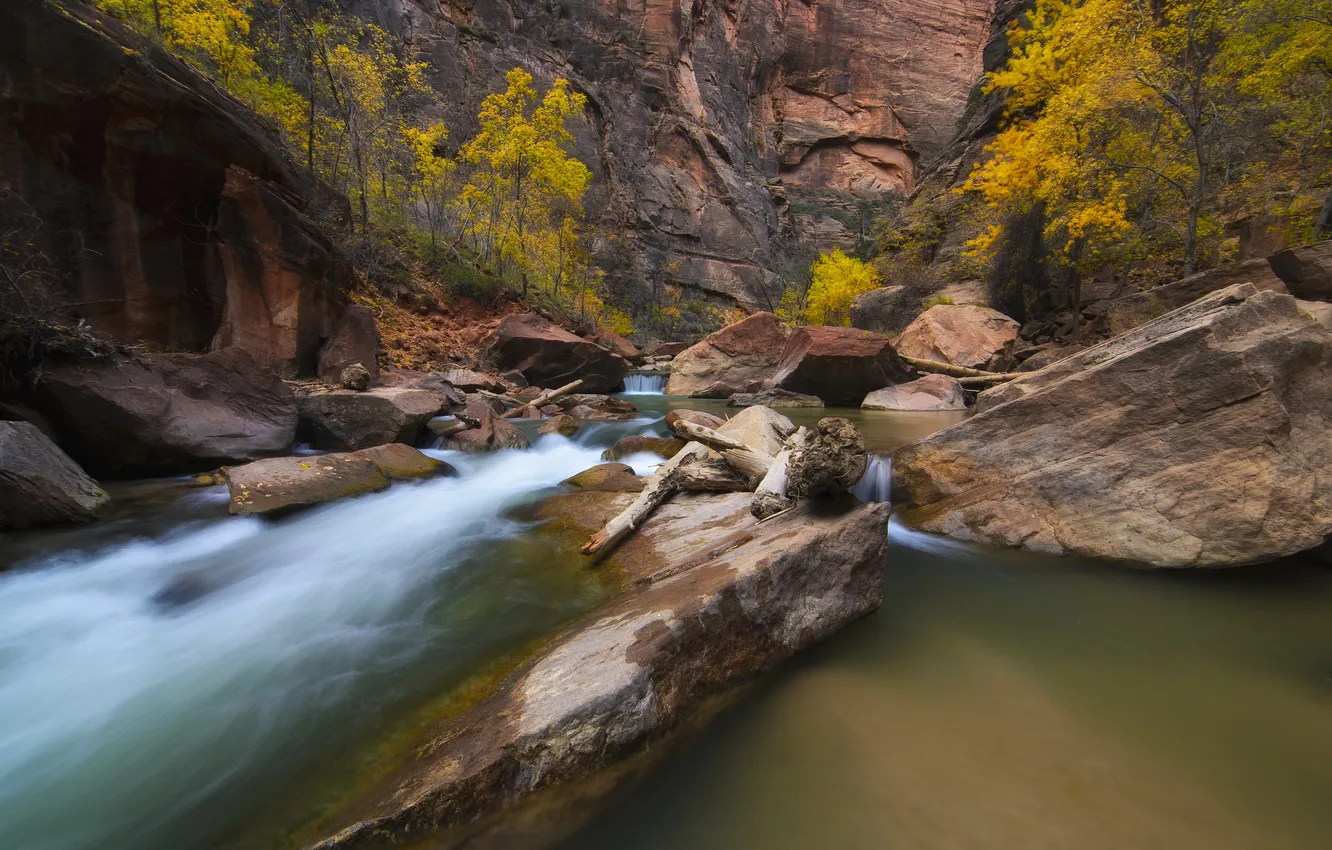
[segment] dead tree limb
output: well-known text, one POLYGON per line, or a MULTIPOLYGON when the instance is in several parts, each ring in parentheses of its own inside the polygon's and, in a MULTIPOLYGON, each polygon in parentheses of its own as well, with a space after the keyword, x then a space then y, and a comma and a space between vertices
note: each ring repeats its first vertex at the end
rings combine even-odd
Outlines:
POLYGON ((957 379, 959 383, 965 386, 978 385, 1007 382, 1033 373, 1029 372, 1018 372, 1016 373, 995 373, 991 375, 981 376, 962 377, 957 379))
POLYGON ((648 479, 644 490, 626 509, 606 523, 580 550, 585 556, 607 552, 642 523, 660 503, 668 499, 680 486, 680 467, 689 461, 706 457, 707 448, 699 442, 691 442, 670 459, 663 463, 648 479))
POLYGON ((505 412, 500 418, 505 419, 514 418, 525 414, 527 409, 538 410, 543 406, 581 387, 584 381, 580 379, 556 389, 545 392, 526 404, 505 412))
POLYGON ((916 358, 903 355, 898 355, 902 360, 918 370, 931 373, 946 375, 959 378, 980 378, 992 380, 1009 380, 1023 373, 999 373, 976 369, 943 362, 916 358))
POLYGON ((840 493, 853 487, 865 474, 868 464, 868 458, 863 437, 851 422, 841 417, 825 417, 807 435, 797 451, 793 452, 788 467, 786 493, 798 498, 840 493))
POLYGON ((680 491, 691 492, 745 492, 751 489, 749 482, 735 471, 722 459, 712 458, 694 459, 678 469, 678 483, 680 491))
POLYGON ((761 520, 793 507, 796 500, 788 494, 788 468, 792 455, 803 443, 807 433, 805 428, 801 427, 788 439, 758 486, 751 504, 751 514, 761 520))
POLYGON ((773 457, 746 444, 704 426, 681 419, 676 421, 672 427, 675 432, 684 438, 698 442, 718 452, 731 467, 755 482, 761 480, 767 473, 773 462, 773 457))

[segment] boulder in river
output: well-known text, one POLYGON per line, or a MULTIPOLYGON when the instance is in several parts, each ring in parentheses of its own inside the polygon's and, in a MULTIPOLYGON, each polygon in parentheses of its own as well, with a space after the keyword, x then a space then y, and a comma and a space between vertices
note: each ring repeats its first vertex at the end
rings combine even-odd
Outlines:
POLYGON ((669 395, 726 398, 736 393, 757 391, 775 374, 790 333, 772 313, 760 312, 711 334, 700 342, 675 356, 665 393, 669 395))
POLYGON ((542 423, 538 430, 539 434, 545 435, 556 434, 569 438, 575 436, 581 428, 581 422, 576 418, 564 413, 559 413, 542 423))
MULTIPOLYGON (((709 702, 877 609, 882 599, 888 504, 858 505, 853 498, 825 503, 812 512, 807 503, 761 524, 749 514, 751 493, 680 495, 660 507, 610 558, 626 575, 625 591, 577 623, 504 680, 498 689, 419 745, 392 783, 354 807, 356 819, 316 846, 322 850, 343 850, 414 838, 496 813, 553 784, 578 782, 605 766, 637 754, 692 718, 709 702)), ((635 493, 578 492, 551 498, 538 513, 572 558, 575 545, 634 500, 635 493)))
POLYGON ((823 400, 816 396, 777 388, 771 388, 752 393, 737 393, 728 398, 728 407, 739 407, 764 406, 775 408, 821 408, 825 406, 823 400))
POLYGON ((603 452, 602 459, 608 461, 617 461, 635 454, 646 453, 654 454, 664 459, 669 459, 685 447, 685 441, 677 438, 637 435, 624 438, 615 443, 612 447, 603 452))
POLYGON ((927 374, 916 380, 874 391, 865 397, 861 405, 862 409, 900 411, 933 411, 964 410, 966 406, 962 385, 955 378, 937 374, 927 374))
POLYGON ((770 408, 762 406, 754 406, 743 409, 733 417, 725 421, 717 430, 721 433, 741 442, 758 451, 774 456, 780 452, 786 438, 795 432, 796 428, 790 419, 770 408))
POLYGON ((1332 400, 1332 335, 1289 296, 1245 284, 1225 289, 1106 342, 980 395, 978 415, 896 452, 893 465, 895 494, 909 503, 908 519, 923 529, 965 539, 1163 567, 1217 567, 1265 562, 1321 545, 1332 526, 1332 400))
POLYGON ((593 342, 580 338, 534 312, 506 316, 488 338, 494 356, 503 370, 515 370, 522 373, 530 385, 553 390, 580 378, 583 382, 583 389, 589 392, 609 392, 617 389, 628 370, 628 362, 593 342))
POLYGON ((443 393, 423 388, 401 387, 378 387, 364 392, 347 391, 317 392, 301 398, 299 402, 302 435, 317 449, 329 451, 351 451, 389 443, 415 444, 425 426, 448 402, 443 393))
POLYGON ((970 368, 1003 371, 1007 370, 1019 331, 1019 323, 994 309, 979 304, 937 304, 918 316, 903 332, 894 345, 898 353, 912 358, 942 362, 970 368))
POLYGON ((450 464, 425 454, 414 447, 399 443, 391 443, 362 450, 355 453, 374 462, 392 480, 412 480, 455 475, 456 471, 450 464))
POLYGON ((592 467, 566 479, 561 483, 576 490, 590 491, 639 493, 643 487, 643 479, 636 475, 633 469, 626 464, 615 462, 607 462, 592 467))
POLYGON ((477 400, 469 404, 465 415, 471 418, 477 423, 475 427, 452 434, 448 439, 448 447, 458 450, 475 453, 492 451, 502 449, 520 449, 529 447, 529 442, 521 431, 504 419, 484 402, 477 400))
POLYGON ((359 364, 368 374, 367 386, 378 380, 379 372, 377 362, 380 339, 373 312, 365 305, 350 305, 344 310, 335 327, 332 335, 322 348, 319 355, 319 376, 325 383, 336 385, 342 382, 344 371, 354 364, 359 364))
POLYGON ((46 364, 34 388, 35 398, 58 430, 63 447, 86 469, 98 475, 125 477, 198 471, 290 452, 297 427, 297 403, 292 390, 271 370, 260 365, 243 349, 232 347, 202 355, 170 354, 46 364))
POLYGON ((355 453, 270 458, 231 468, 227 472, 227 483, 230 496, 230 513, 239 515, 280 514, 302 508, 382 490, 390 485, 390 478, 373 460, 355 453))
POLYGON ((558 400, 559 406, 571 415, 582 421, 628 421, 640 417, 635 405, 627 401, 612 396, 583 393, 565 395, 558 400))
POLYGON ((897 355, 887 336, 847 327, 814 326, 798 328, 792 333, 772 382, 773 387, 817 396, 831 405, 858 405, 867 393, 888 385, 909 380, 914 373, 897 355))
POLYGON ((31 422, 0 421, 0 528, 18 528, 66 522, 82 522, 92 520, 109 501, 108 495, 83 470, 31 422))

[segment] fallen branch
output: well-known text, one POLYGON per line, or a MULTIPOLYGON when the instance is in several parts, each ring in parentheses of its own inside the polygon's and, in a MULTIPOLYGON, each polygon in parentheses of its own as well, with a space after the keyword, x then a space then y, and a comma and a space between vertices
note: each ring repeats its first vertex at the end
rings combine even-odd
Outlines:
POLYGON ((718 452, 731 467, 754 482, 762 480, 767 474, 774 460, 772 456, 751 447, 744 443, 706 427, 680 418, 672 425, 672 429, 682 437, 698 442, 718 452))
POLYGON ((916 369, 921 371, 961 378, 978 378, 990 380, 1009 380, 1023 373, 998 373, 961 366, 943 362, 916 358, 904 355, 898 355, 901 359, 916 369))
POLYGON ((995 373, 991 375, 983 376, 977 376, 958 378, 958 383, 965 386, 1007 382, 1033 373, 1028 372, 1026 373, 1016 372, 1018 373, 995 373))
POLYGON ((557 389, 548 391, 540 395, 525 405, 520 406, 506 412, 500 417, 503 419, 514 418, 524 414, 528 408, 539 411, 541 407, 581 387, 584 380, 579 379, 557 389))
POLYGON ((868 464, 868 458, 863 437, 850 421, 839 417, 827 417, 820 420, 792 455, 788 466, 786 492, 796 499, 841 493, 853 487, 865 474, 868 464))
POLYGON ((760 520, 762 520, 794 507, 796 500, 788 494, 788 468, 793 452, 799 449, 806 437, 806 429, 801 427, 787 440, 783 448, 778 454, 756 490, 751 505, 751 514, 760 520))
POLYGON ((626 509, 606 523, 580 550, 583 555, 595 555, 611 549, 643 522, 655 508, 680 488, 680 467, 690 460, 706 458, 707 448, 699 442, 688 443, 680 452, 660 466, 649 478, 643 491, 626 509))
POLYGON ((745 492, 751 489, 749 482, 737 473, 722 459, 714 459, 702 458, 681 466, 678 471, 678 486, 681 491, 690 492, 745 492))

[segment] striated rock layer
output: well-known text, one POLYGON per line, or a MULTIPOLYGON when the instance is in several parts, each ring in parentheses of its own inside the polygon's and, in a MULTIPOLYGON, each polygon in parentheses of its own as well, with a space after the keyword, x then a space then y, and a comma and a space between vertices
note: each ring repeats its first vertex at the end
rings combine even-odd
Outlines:
MULTIPOLYGON (((876 609, 881 604, 887 504, 824 503, 816 513, 804 507, 760 525, 749 513, 751 494, 680 496, 663 506, 622 545, 614 560, 627 572, 632 588, 574 628, 509 678, 499 691, 441 731, 381 796, 358 808, 360 819, 317 846, 324 848, 367 848, 396 844, 503 809, 544 788, 576 780, 645 748, 697 709, 705 699, 742 682, 876 609)), ((575 537, 583 536, 634 499, 630 493, 582 492, 555 498, 541 510, 541 517, 575 537)))
POLYGON ((910 504, 909 520, 925 529, 965 539, 1165 567, 1216 567, 1264 562, 1321 545, 1332 530, 1332 477, 1332 334, 1292 297, 1242 284, 1213 294, 1121 336, 981 395, 978 415, 895 453, 894 492, 910 504))

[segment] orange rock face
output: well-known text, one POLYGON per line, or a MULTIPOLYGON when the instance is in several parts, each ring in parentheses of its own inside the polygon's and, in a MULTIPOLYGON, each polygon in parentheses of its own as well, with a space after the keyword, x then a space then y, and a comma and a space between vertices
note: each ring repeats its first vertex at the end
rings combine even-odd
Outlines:
POLYGON ((1020 328, 1015 321, 996 310, 978 305, 941 304, 930 308, 907 327, 896 343, 897 352, 909 357, 944 362, 971 368, 1006 368, 1005 361, 1011 353, 1020 328))

